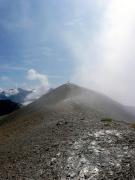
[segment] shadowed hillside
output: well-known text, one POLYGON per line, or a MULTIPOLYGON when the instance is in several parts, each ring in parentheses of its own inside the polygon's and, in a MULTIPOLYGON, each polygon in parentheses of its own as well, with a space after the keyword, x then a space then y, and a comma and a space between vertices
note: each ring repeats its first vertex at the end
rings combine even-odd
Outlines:
POLYGON ((2 116, 10 113, 20 108, 19 104, 16 103, 11 101, 12 100, 0 100, 0 116, 2 116))

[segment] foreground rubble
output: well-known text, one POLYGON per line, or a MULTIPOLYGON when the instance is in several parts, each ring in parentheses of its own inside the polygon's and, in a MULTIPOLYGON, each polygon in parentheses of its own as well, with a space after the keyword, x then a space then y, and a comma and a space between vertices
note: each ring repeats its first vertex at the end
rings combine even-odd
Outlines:
POLYGON ((67 160, 66 169, 66 175, 67 179, 74 179, 74 180, 78 179, 82 180, 87 179, 91 180, 90 179, 94 180, 99 179, 134 179, 135 175, 134 165, 135 153, 135 145, 132 140, 131 142, 132 137, 134 134, 127 132, 115 130, 111 130, 107 129, 109 130, 104 130, 96 131, 92 133, 88 133, 86 134, 73 144, 70 151, 69 152, 69 156, 67 160))

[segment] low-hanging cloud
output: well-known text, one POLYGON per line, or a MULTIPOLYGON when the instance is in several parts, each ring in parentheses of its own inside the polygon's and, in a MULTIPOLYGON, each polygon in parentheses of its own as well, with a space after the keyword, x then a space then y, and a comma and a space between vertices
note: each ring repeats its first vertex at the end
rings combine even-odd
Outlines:
POLYGON ((49 83, 47 75, 43 74, 42 74, 38 72, 34 69, 29 69, 27 73, 27 79, 33 81, 37 81, 37 85, 33 87, 34 89, 33 93, 32 93, 29 95, 27 97, 25 101, 26 101, 26 105, 27 104, 40 97, 46 93, 49 89, 49 83))
MULTIPOLYGON (((135 98, 134 94, 135 88, 135 78, 134 74, 135 64, 135 49, 134 51, 135 44, 135 40, 134 33, 135 25, 134 21, 135 17, 135 0, 116 0, 104 1, 98 0, 98 5, 93 3, 92 5, 98 9, 98 13, 99 15, 96 22, 95 33, 91 33, 92 22, 87 22, 87 26, 81 34, 79 30, 75 31, 66 32, 65 38, 68 45, 75 60, 75 69, 73 77, 73 81, 95 90, 102 92, 112 97, 125 104, 135 105, 135 98)), ((89 3, 89 7, 91 10, 91 6, 89 3)), ((88 9, 88 3, 86 8, 88 9)))
POLYGON ((39 73, 35 70, 33 69, 29 69, 27 74, 27 78, 30 80, 36 80, 40 82, 41 86, 42 86, 46 89, 48 89, 49 85, 48 79, 47 75, 39 73))

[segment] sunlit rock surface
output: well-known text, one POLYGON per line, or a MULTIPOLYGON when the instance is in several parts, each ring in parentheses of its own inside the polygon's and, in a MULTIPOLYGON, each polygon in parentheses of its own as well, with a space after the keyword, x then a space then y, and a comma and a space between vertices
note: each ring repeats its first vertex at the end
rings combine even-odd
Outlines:
POLYGON ((66 177, 69 179, 107 179, 120 178, 133 179, 134 177, 134 165, 131 163, 134 161, 132 161, 135 157, 134 145, 131 143, 132 139, 132 133, 121 131, 111 129, 111 130, 107 129, 109 130, 104 130, 96 131, 92 133, 88 133, 86 134, 73 144, 70 151, 69 152, 69 156, 67 160, 66 171, 66 177), (131 139, 128 138, 130 137, 131 139))

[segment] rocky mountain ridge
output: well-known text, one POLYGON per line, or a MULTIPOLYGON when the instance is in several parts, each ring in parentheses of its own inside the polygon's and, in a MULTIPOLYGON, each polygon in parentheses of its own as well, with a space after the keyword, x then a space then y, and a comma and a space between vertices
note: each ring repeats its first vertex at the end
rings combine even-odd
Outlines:
POLYGON ((50 92, 31 104, 21 109, 2 119, 3 123, 0 126, 0 165, 0 179, 22 179, 41 180, 45 179, 50 180, 109 180, 125 180, 123 179, 131 180, 135 178, 135 173, 134 169, 135 163, 135 125, 127 120, 132 117, 132 116, 123 110, 123 106, 107 97, 93 91, 71 84, 65 84, 50 92))

